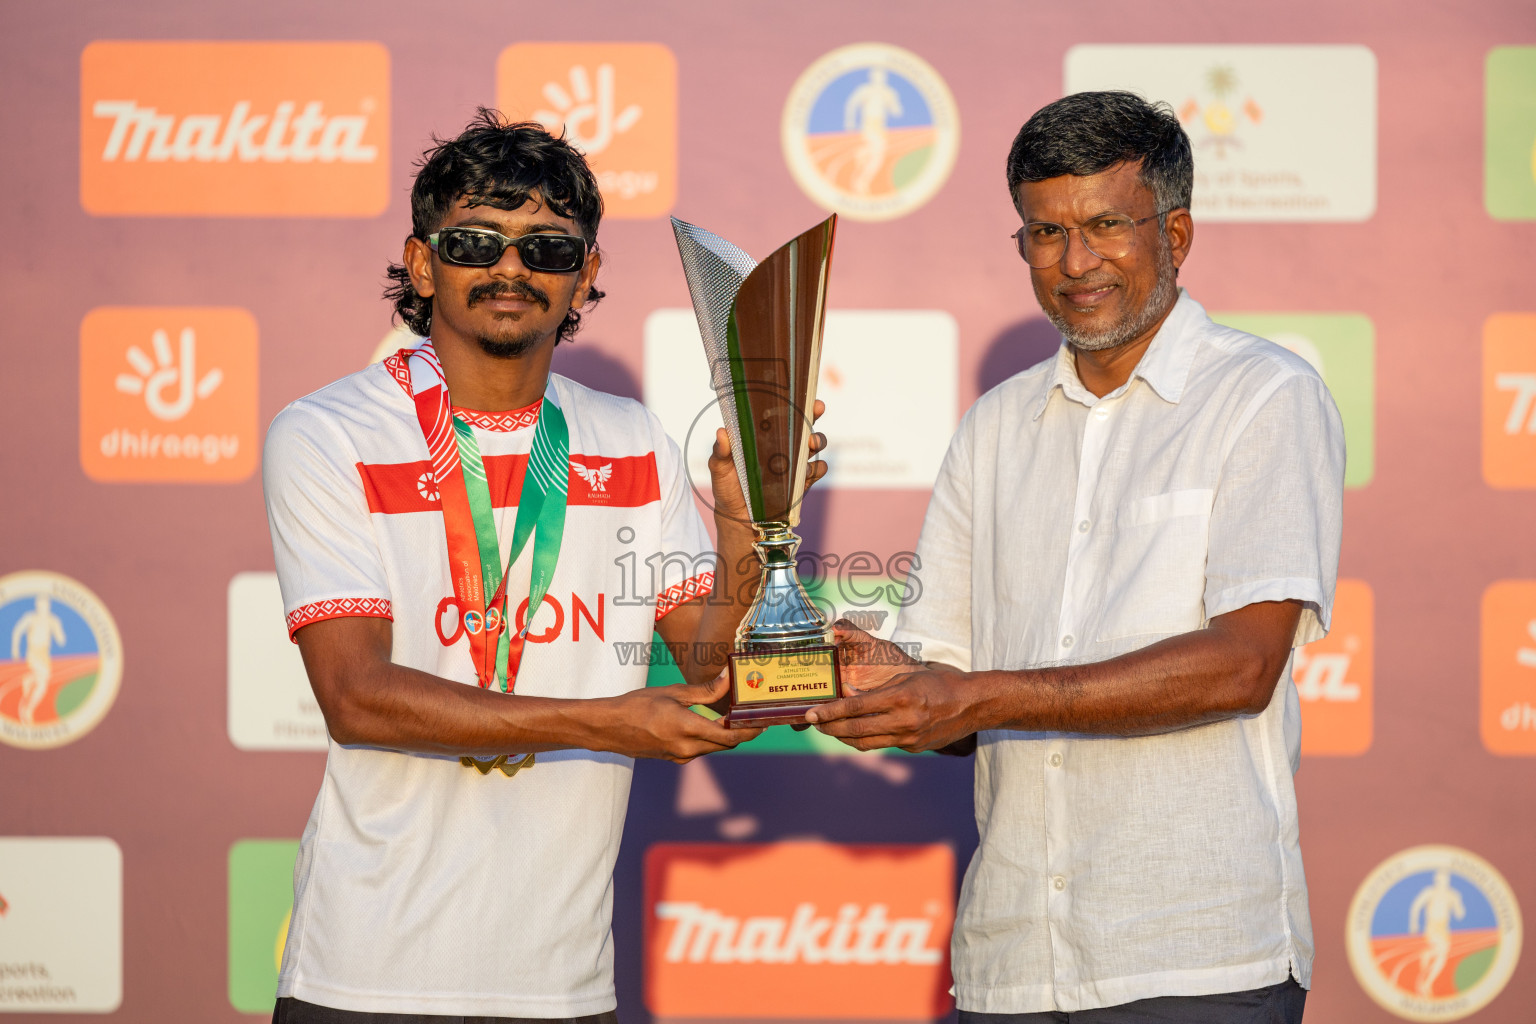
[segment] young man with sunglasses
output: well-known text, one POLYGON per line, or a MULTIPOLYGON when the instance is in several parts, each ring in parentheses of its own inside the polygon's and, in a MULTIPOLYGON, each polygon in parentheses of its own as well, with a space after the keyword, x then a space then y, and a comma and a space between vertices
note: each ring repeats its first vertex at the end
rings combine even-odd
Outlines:
POLYGON ((1043 107, 1020 130, 1008 159, 1008 187, 1023 225, 1013 237, 1040 305, 1065 338, 1056 355, 986 393, 965 416, 936 482, 918 549, 925 582, 923 600, 903 609, 895 639, 918 643, 930 662, 889 669, 901 650, 844 627, 845 685, 865 691, 810 713, 824 731, 860 748, 976 750, 979 847, 965 879, 954 937, 953 974, 961 1024, 1127 1024, 1149 1020, 1233 1024, 1300 1021, 1314 956, 1292 780, 1299 752, 1299 704, 1289 671, 1291 650, 1326 633, 1340 549, 1344 448, 1340 419, 1325 385, 1306 362, 1272 343, 1213 323, 1176 280, 1193 242, 1191 145, 1172 110, 1127 93, 1080 93, 1043 107))
POLYGON ((755 586, 748 519, 723 430, 710 461, 720 556, 715 564, 677 446, 639 403, 590 390, 549 371, 553 347, 578 329, 582 309, 597 300, 599 187, 580 153, 534 124, 508 124, 484 110, 462 134, 428 151, 412 188, 413 230, 388 292, 405 324, 428 339, 292 404, 275 419, 266 443, 263 479, 286 613, 331 736, 324 780, 302 840, 274 1020, 284 1024, 480 1020, 614 1020, 611 920, 612 881, 634 756, 685 760, 751 739, 689 709, 724 696, 723 655, 755 586), (683 654, 685 685, 647 689, 644 659, 619 659, 617 645, 649 643, 653 629, 683 654))

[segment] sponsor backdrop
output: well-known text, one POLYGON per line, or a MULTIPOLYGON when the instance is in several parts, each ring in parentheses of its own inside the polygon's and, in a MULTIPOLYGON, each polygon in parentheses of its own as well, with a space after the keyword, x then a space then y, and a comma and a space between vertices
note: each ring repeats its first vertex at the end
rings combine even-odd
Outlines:
MULTIPOLYGON (((587 3, 565 10, 466 0, 436 7, 389 2, 128 5, 64 0, 0 10, 4 351, 10 385, 0 427, 0 1012, 47 1019, 254 1021, 269 1011, 289 913, 295 844, 321 776, 324 724, 283 627, 257 472, 263 432, 283 405, 400 345, 379 289, 408 229, 411 166, 432 134, 455 134, 480 102, 560 128, 588 153, 605 193, 603 303, 555 360, 560 373, 649 403, 699 467, 716 416, 666 214, 703 224, 761 257, 832 210, 841 212, 822 375, 832 473, 807 504, 804 551, 818 601, 883 633, 931 573, 910 555, 947 437, 976 396, 1055 348, 1007 235, 1018 225, 1003 188, 1004 153, 1025 116, 1068 90, 1126 86, 1172 104, 1196 144, 1196 243, 1182 280, 1219 320, 1269 336, 1315 364, 1334 391, 1349 439, 1345 534, 1334 630, 1294 662, 1306 727, 1298 789, 1318 957, 1309 1021, 1530 1020, 1536 973, 1522 949, 1522 914, 1536 908, 1536 344, 1536 22, 1527 3, 1105 3, 1091 11, 1039 2, 587 3)), ((974 846, 970 762, 929 756, 852 756, 824 736, 776 729, 738 753, 687 765, 639 764, 614 899, 620 1012, 623 1021, 938 1020, 952 1014, 947 946, 959 878, 974 846)))

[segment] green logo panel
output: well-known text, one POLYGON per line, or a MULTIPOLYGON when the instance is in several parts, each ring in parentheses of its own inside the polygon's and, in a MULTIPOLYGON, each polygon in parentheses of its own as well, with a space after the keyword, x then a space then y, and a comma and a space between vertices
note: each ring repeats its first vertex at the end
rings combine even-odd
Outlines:
POLYGON ((1371 481, 1374 469, 1374 325, 1368 316, 1356 313, 1256 313, 1236 312, 1210 314, 1217 322, 1265 338, 1296 352, 1318 369, 1333 396, 1343 422, 1347 451, 1345 487, 1361 488, 1371 481))
POLYGON ((243 840, 235 843, 229 851, 229 998, 233 1007, 240 1012, 271 1015, 275 1002, 279 968, 293 902, 293 875, 299 842, 291 840, 243 840))
MULTIPOLYGON (((825 578, 804 580, 808 593, 820 609, 831 618, 846 616, 875 633, 888 636, 900 609, 902 600, 920 594, 920 584, 913 590, 904 589, 905 583, 885 577, 856 575, 839 578, 833 569, 825 578)), ((768 727, 760 737, 731 750, 713 756, 736 754, 808 754, 859 755, 863 753, 814 729, 796 730, 790 725, 768 727)), ((657 634, 653 639, 652 657, 647 686, 683 683, 683 677, 657 634)), ((901 750, 888 750, 879 753, 909 756, 901 750)))
POLYGON ((1511 220, 1536 219, 1536 47, 1501 47, 1490 50, 1486 61, 1485 86, 1485 205, 1490 217, 1511 220))

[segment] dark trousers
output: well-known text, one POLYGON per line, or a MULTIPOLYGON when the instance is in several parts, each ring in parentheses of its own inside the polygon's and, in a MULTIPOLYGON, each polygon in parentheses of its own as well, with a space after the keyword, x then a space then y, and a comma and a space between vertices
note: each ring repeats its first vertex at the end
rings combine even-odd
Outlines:
POLYGON ((1292 977, 1271 987, 1239 992, 1187 997, 1177 996, 1146 999, 1120 1005, 1070 1013, 1055 1011, 1015 1014, 1002 1014, 959 1011, 959 1024, 1166 1024, 1301 1024, 1306 992, 1292 977))
POLYGON ((526 1018, 382 1013, 348 1011, 318 1005, 289 997, 277 999, 272 1020, 273 1024, 617 1024, 616 1011, 571 1018, 526 1018))

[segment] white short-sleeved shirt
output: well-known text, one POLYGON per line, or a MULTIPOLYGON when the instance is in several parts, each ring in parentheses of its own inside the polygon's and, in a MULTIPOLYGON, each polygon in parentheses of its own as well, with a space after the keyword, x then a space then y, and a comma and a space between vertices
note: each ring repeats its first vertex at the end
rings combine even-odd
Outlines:
MULTIPOLYGON (((922 657, 982 672, 1102 661, 1207 625, 1211 618, 1259 601, 1304 601, 1296 646, 1325 635, 1334 593, 1341 533, 1344 448, 1341 421, 1324 383, 1305 361, 1270 342, 1215 324, 1183 293, 1129 381, 1100 399, 1082 387, 1069 348, 987 392, 965 416, 940 470, 918 548, 923 597, 902 612, 895 638, 922 644, 922 657)), ((1309 986, 1313 949, 1292 779, 1299 752, 1299 704, 1288 666, 1265 712, 1165 734, 1133 738, 988 730, 979 737, 974 789, 981 844, 966 874, 953 946, 957 1005, 977 1012, 1079 1011, 1153 997, 1243 991, 1294 978, 1309 986)))
MULTIPOLYGON (((354 1011, 530 1017, 575 1017, 612 1009, 611 877, 626 809, 632 761, 617 755, 574 750, 538 754, 537 764, 511 778, 462 766, 456 758, 341 745, 331 740, 322 787, 302 837, 295 878, 295 904, 280 976, 279 995, 354 1011)), ((442 513, 402 360, 393 356, 292 404, 275 419, 266 441, 263 471, 276 563, 291 632, 326 617, 369 614, 393 619, 393 662, 476 686, 461 610, 454 606, 442 513)), ((649 643, 656 619, 713 584, 711 545, 692 500, 679 450, 643 406, 554 376, 552 394, 568 419, 572 465, 564 539, 549 594, 534 618, 515 689, 522 694, 582 698, 613 696, 646 685, 646 664, 627 644, 649 643)), ((504 559, 507 554, 538 406, 510 413, 467 413, 484 457, 504 559)), ((509 608, 528 595, 531 543, 508 579, 509 608)))

